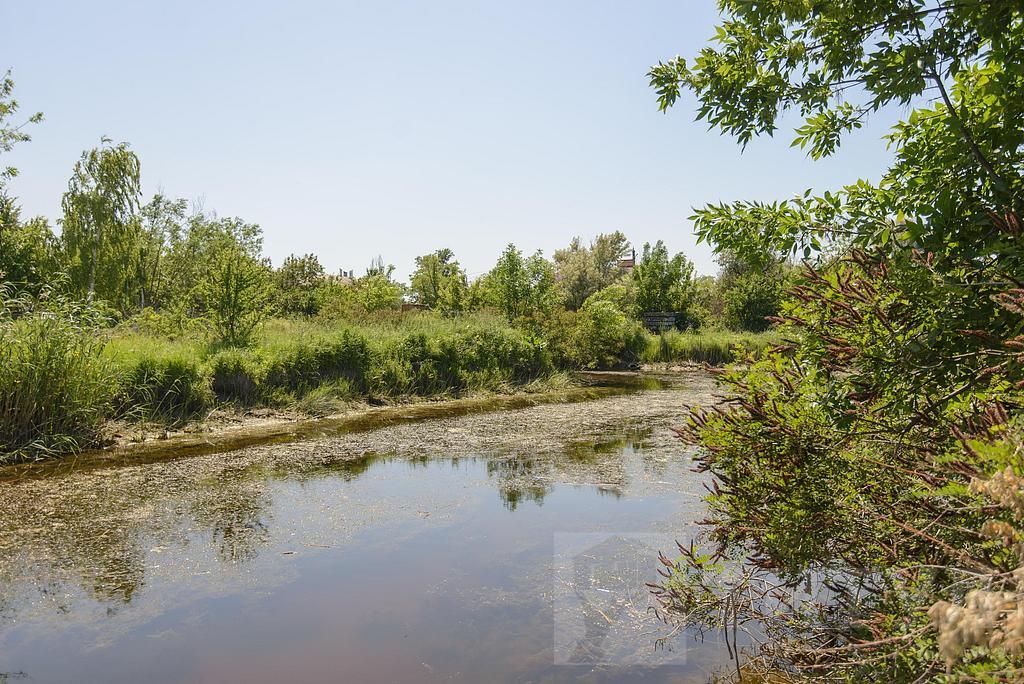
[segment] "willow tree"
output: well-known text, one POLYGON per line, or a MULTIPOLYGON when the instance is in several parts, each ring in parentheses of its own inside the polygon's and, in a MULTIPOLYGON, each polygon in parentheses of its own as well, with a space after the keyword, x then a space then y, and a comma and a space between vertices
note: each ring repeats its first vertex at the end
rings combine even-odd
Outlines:
POLYGON ((70 259, 72 284, 93 299, 99 289, 101 296, 112 299, 120 298, 127 265, 137 227, 135 218, 140 196, 140 162, 127 143, 113 145, 109 139, 103 138, 99 147, 84 152, 75 167, 62 201, 63 213, 63 240, 70 259))

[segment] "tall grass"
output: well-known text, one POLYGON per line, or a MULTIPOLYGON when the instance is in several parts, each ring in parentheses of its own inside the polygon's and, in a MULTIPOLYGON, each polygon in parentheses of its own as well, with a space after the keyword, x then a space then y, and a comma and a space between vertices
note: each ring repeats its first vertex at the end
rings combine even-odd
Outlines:
POLYGON ((116 387, 115 376, 101 358, 103 342, 94 329, 75 311, 67 307, 56 307, 50 311, 33 311, 15 320, 7 317, 0 321, 0 462, 36 459, 75 451, 98 442, 101 427, 107 417, 116 387))
POLYGON ((641 356, 642 360, 649 363, 660 362, 682 362, 705 363, 716 366, 742 360, 750 355, 757 357, 779 340, 771 333, 756 333, 713 330, 696 332, 681 332, 672 330, 660 334, 649 336, 647 346, 641 356))
MULTIPOLYGON (((96 442, 103 422, 113 417, 179 423, 197 418, 221 402, 245 406, 289 406, 313 416, 336 412, 353 399, 395 400, 407 397, 461 396, 474 391, 522 388, 564 379, 557 371, 575 357, 562 348, 571 346, 572 335, 539 335, 509 325, 502 319, 484 314, 449 320, 430 313, 383 314, 357 321, 276 320, 268 323, 261 339, 253 347, 224 349, 209 344, 201 335, 184 334, 172 340, 130 322, 101 335, 65 305, 64 309, 13 317, 0 315, 0 460, 34 458, 74 451, 96 442)), ((773 341, 772 335, 713 331, 697 333, 669 332, 655 336, 631 325, 621 326, 623 339, 610 340, 618 356, 606 362, 614 365, 641 362, 703 362, 718 365, 759 353, 773 341)))

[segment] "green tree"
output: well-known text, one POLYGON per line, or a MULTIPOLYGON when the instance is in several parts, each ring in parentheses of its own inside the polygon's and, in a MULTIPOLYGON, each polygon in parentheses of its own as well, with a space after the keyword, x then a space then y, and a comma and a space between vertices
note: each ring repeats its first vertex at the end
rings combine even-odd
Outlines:
POLYGON ((628 316, 632 316, 636 310, 636 284, 631 277, 625 276, 589 296, 583 305, 600 301, 609 301, 620 311, 628 316))
MULTIPOLYGON (((19 172, 12 166, 0 165, 0 282, 11 281, 21 286, 38 284, 51 274, 54 259, 52 234, 43 220, 39 218, 24 224, 20 218, 20 210, 14 198, 8 195, 5 184, 19 172)), ((14 84, 9 70, 0 79, 0 155, 11 151, 17 143, 30 141, 26 126, 42 122, 42 114, 37 112, 21 122, 12 121, 20 108, 13 96, 14 84)))
MULTIPOLYGON (((0 80, 0 153, 9 153, 17 143, 26 142, 31 139, 25 128, 29 125, 38 123, 42 121, 42 113, 35 113, 22 122, 18 123, 11 120, 18 113, 19 105, 13 96, 14 84, 9 69, 0 80)), ((9 180, 17 175, 17 169, 11 166, 0 166, 0 195, 5 196, 4 188, 9 180)))
POLYGON ((172 253, 176 245, 180 244, 187 229, 187 203, 184 199, 173 200, 158 193, 139 210, 128 265, 126 290, 132 294, 132 300, 139 310, 149 307, 160 308, 173 307, 195 283, 194 279, 186 281, 189 287, 175 289, 175 281, 180 275, 173 267, 172 253))
POLYGON ((568 248, 555 251, 553 256, 556 272, 556 279, 566 307, 572 310, 578 310, 590 295, 610 285, 624 274, 624 269, 619 263, 630 252, 630 244, 623 233, 616 231, 612 233, 598 235, 588 247, 578 237, 573 239, 568 248))
POLYGON ((788 268, 776 254, 757 254, 752 257, 742 258, 731 252, 724 252, 718 255, 720 270, 717 285, 718 295, 721 299, 721 313, 723 322, 731 329, 758 332, 766 330, 771 326, 770 318, 777 317, 780 312, 788 268))
POLYGON ((444 303, 450 309, 454 299, 458 299, 467 286, 465 273, 455 259, 453 251, 446 248, 416 258, 416 268, 410 278, 410 291, 415 301, 432 309, 441 308, 442 301, 447 295, 448 301, 444 303))
POLYGON ((470 297, 469 288, 464 273, 462 277, 451 278, 442 286, 437 303, 438 310, 445 316, 456 316, 467 310, 470 305, 470 297))
POLYGON ((43 285, 51 281, 59 268, 59 251, 58 242, 47 221, 42 218, 36 218, 26 222, 21 221, 19 209, 12 200, 0 195, 0 282, 6 281, 13 284, 20 290, 27 289, 35 292, 43 285))
POLYGON ((203 316, 214 304, 207 299, 206 288, 201 285, 209 273, 216 265, 222 251, 232 245, 251 260, 260 261, 262 257, 262 231, 259 225, 247 223, 239 218, 217 218, 197 211, 184 218, 184 223, 177 226, 180 205, 169 207, 165 217, 168 222, 169 250, 164 261, 166 265, 164 271, 167 296, 174 306, 184 307, 191 316, 203 316))
POLYGON ((836 192, 771 203, 741 202, 706 206, 695 214, 698 235, 719 249, 743 256, 775 251, 816 260, 804 268, 783 305, 785 345, 747 368, 734 368, 725 379, 735 396, 730 408, 693 412, 685 435, 702 446, 698 465, 714 477, 710 536, 720 544, 719 553, 751 559, 740 579, 725 578, 710 566, 720 558, 684 551, 659 594, 668 612, 718 626, 725 605, 739 622, 757 618, 772 642, 753 665, 838 680, 922 681, 946 677, 953 681, 1014 681, 1024 676, 1024 662, 1012 619, 1024 604, 1020 574, 1024 517, 1017 495, 1024 489, 1023 357, 1015 349, 1024 325, 1021 158, 1024 141, 1024 22, 1021 3, 905 0, 802 3, 724 1, 715 48, 706 48, 692 64, 680 58, 656 66, 650 74, 663 108, 671 107, 685 88, 699 97, 698 116, 745 142, 773 130, 788 110, 802 117, 794 141, 816 158, 832 154, 845 136, 886 105, 914 106, 889 136, 895 160, 877 185, 861 181, 836 192), (757 590, 781 579, 791 585, 823 578, 833 595, 790 602, 757 590))
POLYGON ((108 139, 103 139, 101 146, 84 152, 77 163, 62 202, 64 212, 62 238, 70 259, 72 285, 92 299, 98 292, 101 298, 120 303, 123 299, 127 263, 131 257, 137 225, 134 220, 140 193, 140 166, 138 158, 125 143, 112 145, 108 139))
POLYGON ((489 272, 476 278, 470 283, 466 293, 466 299, 465 310, 474 311, 489 308, 498 308, 496 289, 494 285, 495 281, 489 272))
POLYGON ((357 279, 354 284, 354 299, 365 312, 371 312, 400 308, 405 290, 401 283, 396 282, 391 278, 395 268, 391 263, 385 266, 382 257, 377 256, 371 263, 363 277, 357 279))
POLYGON ((280 307, 285 314, 293 315, 312 316, 318 314, 319 306, 316 292, 325 279, 325 270, 314 254, 307 254, 303 256, 289 255, 274 273, 280 307))
POLYGON ((527 258, 513 245, 509 243, 489 275, 489 284, 493 289, 495 305, 509 320, 545 313, 550 310, 554 303, 555 291, 555 281, 553 265, 545 259, 539 251, 527 258))
POLYGON ((271 269, 266 261, 255 258, 236 242, 231 240, 224 240, 213 246, 205 274, 200 282, 199 289, 209 317, 220 342, 229 346, 248 346, 256 332, 269 315, 273 296, 271 269))
POLYGON ((641 257, 634 266, 632 277, 636 287, 636 308, 639 315, 645 312, 675 312, 688 316, 692 298, 693 266, 681 252, 670 259, 664 243, 660 240, 652 247, 649 243, 645 243, 641 257))
POLYGON ((613 302, 591 297, 581 309, 570 338, 570 358, 582 368, 607 368, 616 365, 622 357, 627 343, 627 335, 632 324, 637 326, 613 302))

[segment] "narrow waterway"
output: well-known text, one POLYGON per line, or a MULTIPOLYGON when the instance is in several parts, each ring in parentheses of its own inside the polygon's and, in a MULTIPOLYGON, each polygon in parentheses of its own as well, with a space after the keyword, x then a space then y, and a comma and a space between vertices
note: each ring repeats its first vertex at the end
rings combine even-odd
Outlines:
POLYGON ((655 619, 644 583, 656 579, 656 554, 692 537, 703 509, 701 478, 690 471, 689 452, 671 435, 685 404, 712 402, 712 381, 694 373, 663 387, 586 401, 416 420, 313 439, 140 463, 103 461, 19 476, 0 484, 0 681, 53 682, 419 682, 706 681, 727 657, 713 635, 701 641, 683 632, 657 646, 670 629, 655 619))

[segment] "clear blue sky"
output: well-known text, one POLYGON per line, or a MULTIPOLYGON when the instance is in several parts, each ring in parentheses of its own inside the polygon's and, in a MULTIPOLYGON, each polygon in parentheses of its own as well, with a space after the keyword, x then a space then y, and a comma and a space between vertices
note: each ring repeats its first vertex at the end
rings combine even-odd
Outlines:
POLYGON ((694 54, 714 31, 715 0, 639 1, 555 0, 288 2, 0 0, 0 69, 11 68, 23 114, 42 110, 46 121, 32 130, 33 139, 8 156, 22 173, 11 185, 28 215, 59 216, 59 200, 77 156, 104 136, 130 143, 142 160, 144 190, 204 201, 205 208, 260 224, 265 231, 265 252, 277 264, 290 253, 316 252, 328 269, 363 269, 378 253, 407 275, 415 256, 448 245, 472 275, 487 270, 507 242, 549 254, 575 236, 620 229, 638 246, 662 237, 672 250, 685 252, 705 274, 717 268, 706 246, 697 246, 688 217, 692 206, 721 200, 786 198, 809 187, 827 190, 862 177, 876 179, 888 159, 879 122, 864 130, 834 160, 814 163, 789 146, 789 130, 741 149, 694 119, 692 98, 667 115, 660 114, 644 74, 659 58, 694 54))

